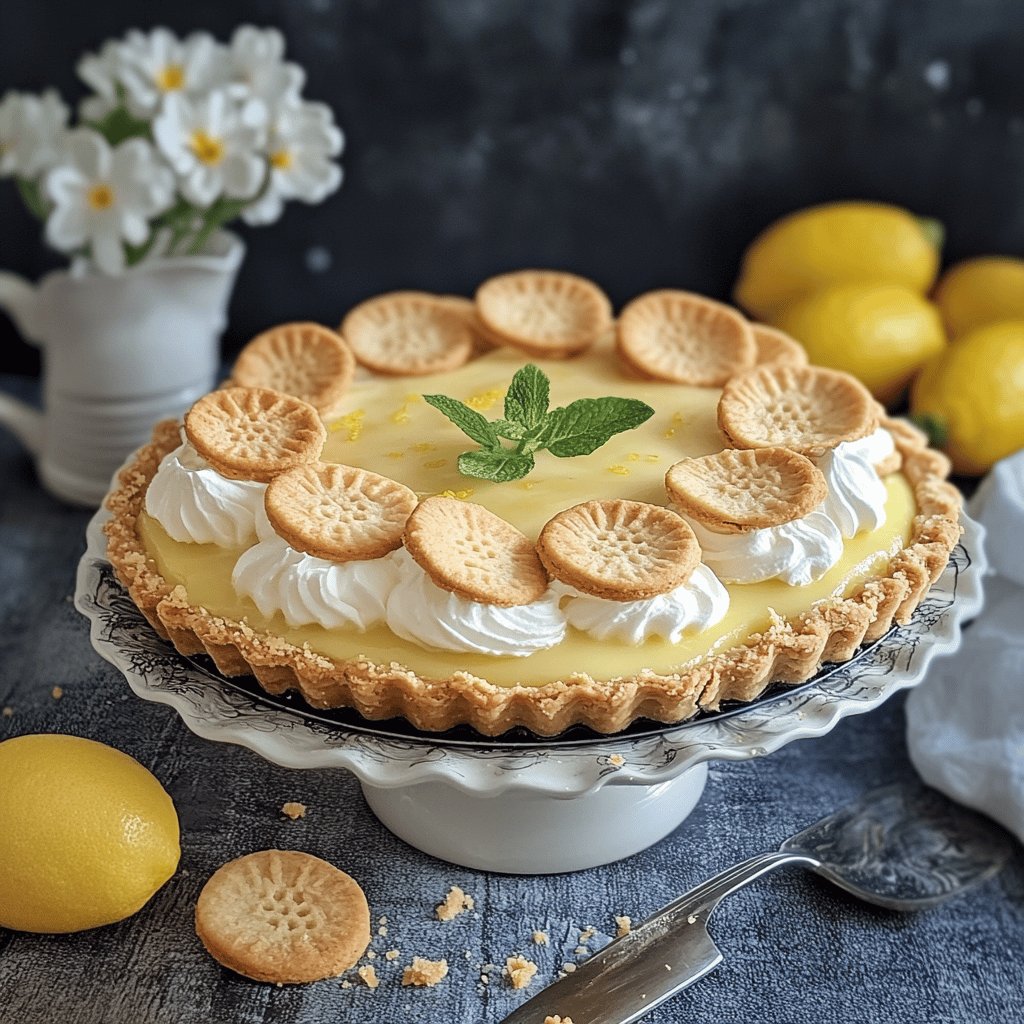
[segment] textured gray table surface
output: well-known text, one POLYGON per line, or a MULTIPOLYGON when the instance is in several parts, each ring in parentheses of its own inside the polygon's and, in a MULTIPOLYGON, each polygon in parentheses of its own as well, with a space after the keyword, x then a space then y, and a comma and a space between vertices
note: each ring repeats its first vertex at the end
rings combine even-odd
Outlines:
MULTIPOLYGON (((77 935, 44 937, 0 931, 0 1023, 5 1024, 166 1024, 264 1022, 391 1024, 493 1024, 525 998, 492 969, 488 986, 480 983, 481 965, 502 964, 509 953, 522 952, 541 968, 527 994, 576 957, 580 929, 594 926, 593 950, 614 934, 616 913, 639 919, 717 869, 767 848, 870 787, 910 776, 899 698, 870 715, 847 720, 823 739, 800 741, 763 760, 713 766, 706 795, 694 815, 662 843, 625 862, 568 876, 521 878, 468 871, 435 860, 395 840, 370 814, 352 777, 342 772, 295 772, 272 766, 247 751, 205 742, 189 734, 171 710, 137 700, 118 673, 94 654, 70 597, 87 514, 61 506, 38 490, 29 462, 9 436, 0 431, 0 705, 13 707, 13 716, 0 718, 0 739, 43 730, 73 733, 115 745, 151 768, 175 799, 183 829, 179 872, 138 915, 115 926, 77 935), (382 982, 376 991, 337 980, 283 989, 248 982, 218 967, 202 950, 192 930, 193 905, 204 880, 224 861, 247 852, 273 846, 308 850, 351 872, 364 886, 374 917, 388 917, 388 934, 372 941, 382 982), (448 958, 451 973, 436 989, 401 988, 401 967, 414 955, 448 958), (443 924, 433 919, 433 907, 455 883, 476 898, 476 912, 443 924), (307 818, 292 823, 278 812, 288 799, 308 804, 307 818), (533 928, 548 932, 549 946, 532 945, 533 928), (390 948, 402 951, 394 963, 382 958, 390 948)), ((714 974, 648 1017, 652 1024, 694 1019, 775 1024, 890 1024, 1008 1024, 1024 1019, 1024 857, 1019 852, 1011 865, 986 887, 931 912, 904 917, 858 904, 810 876, 791 874, 767 878, 725 902, 712 921, 712 931, 727 960, 714 974)))

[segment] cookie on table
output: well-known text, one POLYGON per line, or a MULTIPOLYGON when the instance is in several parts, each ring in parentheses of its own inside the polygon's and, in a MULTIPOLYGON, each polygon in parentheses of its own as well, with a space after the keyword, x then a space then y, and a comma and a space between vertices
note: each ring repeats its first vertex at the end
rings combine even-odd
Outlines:
POLYGON ((327 862, 309 854, 295 851, 267 850, 243 856, 224 865, 209 878, 198 899, 195 915, 196 934, 212 957, 230 970, 257 981, 286 984, 311 982, 339 975, 357 962, 370 943, 370 918, 367 902, 359 885, 348 875, 327 862))

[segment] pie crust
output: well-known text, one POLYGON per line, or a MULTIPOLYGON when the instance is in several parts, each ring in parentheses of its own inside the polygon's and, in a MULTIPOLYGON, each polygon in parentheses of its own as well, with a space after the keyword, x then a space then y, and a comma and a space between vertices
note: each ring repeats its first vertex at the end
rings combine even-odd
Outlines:
POLYGON ((369 720, 403 717, 420 730, 439 731, 466 723, 484 735, 498 735, 518 725, 542 736, 553 736, 578 723, 605 734, 620 731, 640 716, 669 724, 687 720, 700 710, 716 710, 724 700, 750 701, 773 682, 797 684, 813 676, 823 663, 850 660, 861 644, 880 638, 895 623, 905 623, 944 568, 959 537, 960 493, 945 480, 950 464, 944 455, 927 447, 924 435, 904 422, 884 419, 881 424, 891 431, 903 461, 902 470, 913 491, 917 507, 907 545, 890 559, 887 572, 865 580, 849 597, 822 600, 793 619, 776 618, 769 628, 670 675, 647 671, 602 682, 583 672, 540 686, 499 686, 464 671, 443 678, 422 678, 398 664, 377 664, 360 657, 341 662, 188 603, 185 589, 164 579, 147 553, 137 527, 147 488, 164 456, 180 444, 179 424, 169 420, 156 425, 152 442, 140 449, 121 473, 107 504, 113 516, 107 524, 108 556, 119 579, 155 630, 185 655, 208 654, 225 676, 253 675, 268 692, 278 694, 295 688, 315 708, 353 707, 369 720))

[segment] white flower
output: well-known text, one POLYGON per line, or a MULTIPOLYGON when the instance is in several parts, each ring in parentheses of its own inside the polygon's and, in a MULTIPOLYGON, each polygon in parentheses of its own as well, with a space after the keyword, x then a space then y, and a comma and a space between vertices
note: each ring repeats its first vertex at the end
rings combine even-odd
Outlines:
POLYGON ((257 192, 266 174, 266 159, 260 154, 266 132, 254 118, 262 111, 262 104, 241 106, 224 90, 219 90, 202 99, 189 100, 179 95, 169 95, 160 114, 153 123, 154 139, 178 176, 182 193, 188 201, 205 208, 222 195, 236 199, 250 198, 257 192))
POLYGON ((84 121, 100 121, 120 104, 117 92, 121 68, 121 42, 114 40, 106 41, 99 53, 86 53, 75 67, 79 76, 96 94, 84 99, 79 106, 79 116, 84 121))
POLYGON ((49 90, 41 95, 8 92, 0 103, 0 176, 15 176, 25 179, 34 179, 54 163, 60 152, 60 147, 65 134, 69 111, 55 91, 49 90))
POLYGON ((145 117, 157 110, 165 97, 184 94, 191 96, 201 95, 224 81, 225 71, 221 48, 208 33, 196 33, 181 41, 166 28, 157 28, 146 34, 132 29, 119 46, 120 80, 125 89, 129 108, 135 116, 145 117))
POLYGON ((280 217, 285 200, 298 199, 310 204, 320 202, 339 187, 342 179, 342 170, 331 158, 340 154, 343 144, 343 137, 328 106, 318 103, 303 103, 278 107, 268 135, 267 153, 270 165, 269 181, 260 199, 242 213, 246 222, 255 225, 271 223, 280 217))
POLYGON ((89 245, 94 263, 107 273, 116 275, 124 268, 125 256, 122 240, 136 246, 147 242, 150 232, 149 220, 170 207, 174 194, 174 177, 158 158, 151 145, 142 139, 130 139, 112 149, 99 133, 87 128, 80 128, 68 133, 62 161, 46 176, 46 189, 54 205, 46 224, 46 238, 53 246, 63 251, 74 251, 89 245))
POLYGON ((231 80, 240 94, 247 93, 272 107, 281 102, 297 102, 305 80, 305 72, 298 65, 284 61, 285 40, 281 33, 274 28, 260 29, 250 25, 242 25, 236 29, 231 40, 229 54, 231 80))

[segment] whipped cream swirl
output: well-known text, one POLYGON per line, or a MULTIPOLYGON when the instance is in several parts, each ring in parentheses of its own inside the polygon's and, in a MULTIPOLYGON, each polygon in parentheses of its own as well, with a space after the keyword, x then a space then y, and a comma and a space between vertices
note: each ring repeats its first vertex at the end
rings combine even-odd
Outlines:
POLYGON ((147 490, 145 502, 146 510, 175 541, 217 545, 223 547, 242 547, 251 543, 256 537, 255 518, 258 511, 262 511, 266 485, 259 482, 227 479, 211 467, 186 440, 182 445, 165 456, 147 490))
POLYGON ((605 599, 580 592, 577 588, 555 581, 550 589, 564 599, 563 610, 569 624, 599 640, 610 640, 639 645, 653 637, 661 637, 671 643, 677 643, 686 632, 706 629, 721 620, 728 610, 730 602, 728 592, 708 566, 700 563, 685 583, 671 591, 648 599, 626 602, 605 599))
POLYGON ((525 605, 502 607, 472 601, 438 587, 403 548, 393 554, 398 570, 398 581, 386 600, 386 624, 396 635, 425 647, 445 650, 522 657, 556 645, 564 638, 567 626, 556 595, 549 590, 541 600, 525 605))
POLYGON ((887 489, 874 467, 894 452, 895 446, 891 434, 883 428, 878 428, 873 434, 861 439, 842 443, 815 461, 825 476, 829 493, 821 509, 837 526, 843 537, 850 538, 862 531, 878 529, 886 522, 887 489))
POLYGON ((754 583, 777 578, 792 586, 806 585, 818 579, 840 560, 844 547, 842 537, 835 523, 819 508, 806 516, 778 526, 728 534, 715 532, 695 521, 689 520, 700 545, 703 559, 723 581, 731 583, 754 583))
POLYGON ((290 626, 319 625, 326 629, 350 627, 363 631, 384 620, 387 596, 398 580, 397 551, 376 559, 334 562, 295 550, 274 532, 261 508, 257 521, 258 543, 240 556, 232 573, 232 583, 239 596, 251 598, 263 615, 269 618, 279 611, 290 626))

